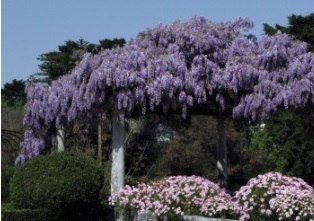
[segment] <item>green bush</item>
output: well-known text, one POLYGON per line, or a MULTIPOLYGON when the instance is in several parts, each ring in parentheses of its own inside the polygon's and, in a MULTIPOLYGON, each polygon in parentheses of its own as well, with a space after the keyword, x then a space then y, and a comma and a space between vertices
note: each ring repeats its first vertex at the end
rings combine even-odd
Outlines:
POLYGON ((10 181, 13 175, 16 168, 12 167, 13 168, 2 168, 1 171, 1 202, 3 203, 10 202, 10 181))
POLYGON ((46 156, 41 156, 31 160, 16 170, 11 180, 10 190, 11 192, 11 200, 14 206, 19 209, 47 209, 53 212, 55 219, 60 220, 93 220, 97 218, 97 213, 100 209, 99 194, 103 182, 102 169, 95 160, 82 154, 59 153, 46 156))
POLYGON ((30 210, 32 209, 16 209, 10 204, 1 204, 1 220, 4 221, 47 221, 51 215, 48 210, 40 209, 30 210))

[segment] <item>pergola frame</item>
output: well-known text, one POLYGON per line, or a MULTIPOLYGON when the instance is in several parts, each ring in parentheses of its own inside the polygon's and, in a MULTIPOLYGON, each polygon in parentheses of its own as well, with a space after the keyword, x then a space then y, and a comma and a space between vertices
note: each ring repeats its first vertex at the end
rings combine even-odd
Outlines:
POLYGON ((293 108, 298 109, 314 106, 314 54, 307 51, 304 43, 294 41, 287 35, 278 33, 274 36, 262 36, 260 43, 243 35, 240 30, 253 27, 251 21, 241 18, 231 22, 213 23, 202 17, 197 17, 188 22, 178 21, 168 26, 160 25, 153 29, 146 30, 124 47, 104 51, 98 55, 85 54, 80 64, 69 74, 53 82, 50 87, 39 85, 28 89, 26 112, 24 119, 25 125, 28 129, 25 133, 22 155, 18 157, 16 164, 21 164, 30 158, 37 156, 45 147, 45 143, 40 135, 39 131, 44 125, 48 128, 54 126, 60 131, 56 134, 60 151, 64 150, 64 125, 91 112, 95 114, 93 118, 98 117, 104 110, 112 116, 113 124, 111 193, 124 186, 124 117, 148 113, 179 113, 183 116, 201 114, 218 116, 217 131, 219 136, 217 168, 221 186, 227 187, 227 168, 225 130, 225 119, 233 117, 256 122, 281 109, 293 108))

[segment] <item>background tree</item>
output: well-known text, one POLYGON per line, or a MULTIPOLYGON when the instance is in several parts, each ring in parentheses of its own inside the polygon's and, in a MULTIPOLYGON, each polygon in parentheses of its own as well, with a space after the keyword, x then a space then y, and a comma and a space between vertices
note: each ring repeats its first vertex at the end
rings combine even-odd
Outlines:
POLYGON ((135 183, 141 180, 145 181, 153 179, 166 176, 166 173, 159 168, 160 160, 161 156, 167 145, 167 144, 171 142, 173 138, 177 133, 180 126, 180 117, 176 116, 155 115, 151 114, 136 118, 127 119, 127 125, 128 131, 126 143, 126 178, 128 183, 135 183))
POLYGON ((99 43, 101 44, 97 45, 96 46, 98 51, 107 49, 111 49, 118 46, 121 47, 125 45, 126 43, 125 39, 121 38, 117 39, 119 38, 114 38, 111 40, 112 39, 108 39, 100 40, 99 43))
MULTIPOLYGON (((184 175, 196 175, 208 178, 214 181, 218 181, 216 167, 217 158, 218 140, 216 128, 217 123, 215 117, 211 116, 198 116, 196 115, 191 117, 191 122, 184 126, 180 126, 175 129, 176 132, 170 141, 166 143, 165 147, 160 151, 159 160, 156 166, 155 173, 158 176, 184 175)), ((238 167, 241 157, 242 148, 245 144, 246 140, 243 132, 238 128, 236 126, 232 120, 227 120, 226 141, 228 157, 228 169, 231 180, 239 172, 238 167)))
POLYGON ((1 167, 9 167, 14 165, 14 162, 20 151, 20 142, 22 141, 23 127, 22 123, 24 114, 23 107, 19 105, 15 106, 7 106, 3 100, 1 103, 1 167))
POLYGON ((1 90, 1 97, 2 101, 1 102, 5 105, 13 107, 14 106, 22 106, 25 104, 26 100, 25 85, 25 81, 23 80, 19 80, 15 79, 10 83, 5 83, 3 88, 1 90))
POLYGON ((69 74, 82 58, 82 55, 87 52, 93 53, 97 53, 102 50, 109 49, 117 46, 121 47, 127 42, 122 38, 119 39, 116 38, 112 39, 106 39, 98 41, 101 44, 94 44, 84 40, 85 39, 80 39, 77 41, 70 40, 66 41, 64 45, 58 46, 58 51, 54 51, 46 53, 41 54, 37 59, 42 62, 39 66, 40 72, 32 75, 29 80, 32 82, 45 82, 50 84, 50 82, 66 74, 69 74))
POLYGON ((20 150, 19 145, 21 141, 23 129, 22 125, 23 115, 23 106, 26 101, 25 86, 25 81, 19 80, 14 79, 11 83, 5 83, 3 88, 1 90, 1 160, 1 166, 6 167, 13 166, 15 158, 16 158, 20 150))

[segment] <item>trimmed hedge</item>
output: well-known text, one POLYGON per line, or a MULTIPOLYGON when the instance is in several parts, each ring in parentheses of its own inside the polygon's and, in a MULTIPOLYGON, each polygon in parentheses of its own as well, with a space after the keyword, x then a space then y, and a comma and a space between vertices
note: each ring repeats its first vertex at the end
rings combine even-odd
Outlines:
POLYGON ((1 171, 1 202, 3 203, 10 202, 10 181, 13 176, 14 173, 16 169, 15 167, 10 167, 12 168, 2 168, 1 171))
POLYGON ((4 221, 48 221, 51 216, 50 212, 47 210, 33 209, 35 210, 27 209, 18 209, 12 208, 14 207, 9 204, 2 204, 1 216, 1 220, 4 221))
POLYGON ((54 214, 54 218, 58 220, 92 220, 98 216, 97 212, 100 210, 99 194, 103 181, 102 170, 97 161, 85 155, 81 154, 65 153, 64 152, 45 156, 40 156, 29 161, 16 170, 11 180, 10 190, 11 192, 11 200, 14 206, 19 209, 45 209, 49 210, 54 214))

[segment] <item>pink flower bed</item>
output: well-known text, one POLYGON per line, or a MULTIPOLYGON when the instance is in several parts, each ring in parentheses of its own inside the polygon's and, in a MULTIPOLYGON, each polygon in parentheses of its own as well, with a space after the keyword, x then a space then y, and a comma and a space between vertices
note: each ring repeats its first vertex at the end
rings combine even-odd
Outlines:
POLYGON ((142 183, 137 186, 126 186, 114 194, 110 198, 110 204, 116 206, 128 209, 145 210, 150 210, 159 217, 171 214, 179 216, 186 215, 196 215, 208 217, 225 218, 234 218, 243 221, 269 220, 296 221, 313 221, 314 213, 314 192, 313 188, 301 179, 293 177, 284 176, 279 173, 269 173, 250 179, 248 183, 237 191, 233 197, 227 193, 215 183, 201 177, 195 176, 182 176, 170 177, 154 182, 148 184, 142 183))
POLYGON ((235 216, 239 211, 236 203, 232 201, 232 197, 216 184, 204 178, 195 176, 177 176, 175 177, 169 177, 165 179, 147 184, 142 183, 135 187, 126 186, 115 194, 110 199, 111 205, 118 206, 125 208, 134 208, 140 210, 152 210, 158 217, 166 214, 187 215, 201 215, 209 217, 227 217, 235 216))
POLYGON ((280 173, 268 173, 260 176, 250 179, 248 183, 235 193, 235 200, 241 207, 241 214, 240 221, 249 220, 279 220, 288 221, 292 220, 299 221, 313 221, 314 213, 314 189, 300 178, 284 176, 280 173))

